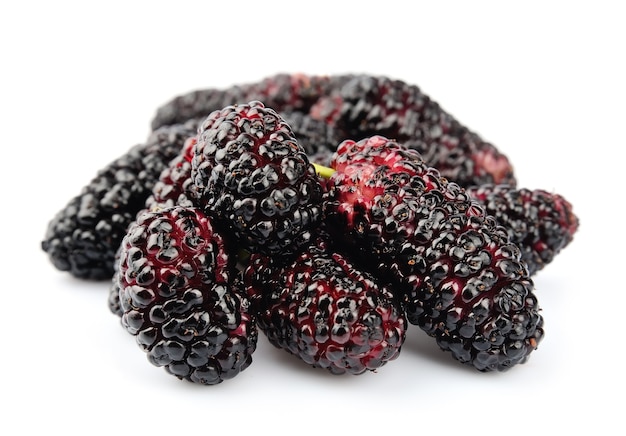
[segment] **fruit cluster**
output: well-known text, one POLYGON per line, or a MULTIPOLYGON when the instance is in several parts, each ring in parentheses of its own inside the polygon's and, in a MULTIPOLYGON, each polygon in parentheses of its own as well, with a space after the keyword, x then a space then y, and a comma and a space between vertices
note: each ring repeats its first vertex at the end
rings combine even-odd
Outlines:
POLYGON ((272 344, 311 365, 338 374, 358 374, 379 369, 399 356, 409 323, 418 326, 455 359, 480 371, 503 371, 526 361, 545 334, 532 278, 571 242, 579 224, 570 203, 558 194, 517 187, 512 165, 504 154, 458 122, 417 87, 389 78, 364 75, 315 76, 279 74, 254 83, 223 89, 198 90, 175 98, 157 110, 150 138, 107 166, 50 221, 42 246, 55 267, 82 279, 111 280, 109 307, 147 355, 149 362, 182 379, 211 386, 233 377, 251 364, 260 330, 272 344))

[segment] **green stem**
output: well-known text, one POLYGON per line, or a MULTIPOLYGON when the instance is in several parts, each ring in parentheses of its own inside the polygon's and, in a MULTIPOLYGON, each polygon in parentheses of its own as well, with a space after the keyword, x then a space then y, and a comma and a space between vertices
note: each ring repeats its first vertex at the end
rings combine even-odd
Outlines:
POLYGON ((326 178, 324 179, 329 179, 336 170, 332 168, 327 167, 314 163, 312 164, 315 168, 317 174, 321 177, 326 178))

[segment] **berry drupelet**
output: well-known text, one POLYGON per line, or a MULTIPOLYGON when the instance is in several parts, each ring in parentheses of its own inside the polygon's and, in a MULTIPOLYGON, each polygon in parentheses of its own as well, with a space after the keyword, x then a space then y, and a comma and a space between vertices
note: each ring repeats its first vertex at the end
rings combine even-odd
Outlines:
POLYGON ((406 319, 400 307, 387 288, 378 285, 373 276, 357 267, 345 257, 332 249, 327 236, 320 235, 293 260, 285 261, 253 253, 244 274, 244 281, 248 295, 258 313, 258 325, 273 345, 298 357, 311 366, 324 368, 334 374, 360 374, 378 369, 398 356, 405 337, 406 319))
POLYGON ((344 139, 357 140, 375 135, 380 135, 392 138, 408 147, 418 150, 428 164, 437 168, 443 176, 463 186, 479 185, 486 183, 504 183, 515 184, 513 169, 508 159, 491 144, 485 141, 460 123, 425 94, 416 86, 390 78, 365 75, 356 75, 339 88, 334 89, 330 95, 324 96, 311 108, 311 115, 315 118, 325 120, 341 133, 344 139))
POLYGON ((111 279, 115 255, 128 226, 143 207, 161 173, 179 153, 185 141, 196 133, 197 121, 191 120, 184 124, 168 126, 152 132, 144 144, 134 146, 128 152, 100 170, 96 177, 82 189, 81 193, 73 198, 49 222, 42 246, 55 267, 63 271, 68 271, 75 277, 94 280, 111 279))
POLYGON ((498 185, 489 184, 467 188, 468 194, 482 205, 486 213, 495 217, 496 221, 507 229, 511 241, 520 247, 522 254, 522 259, 527 265, 531 275, 541 270, 554 259, 554 257, 572 241, 579 225, 578 217, 573 213, 572 205, 563 196, 540 189, 531 190, 524 188, 517 189, 508 185, 498 185))
POLYGON ((248 312, 248 303, 236 280, 234 267, 224 240, 205 214, 200 209, 176 206, 143 212, 130 227, 121 244, 116 285, 119 292, 119 309, 123 326, 134 336, 152 364, 164 367, 171 375, 196 383, 212 385, 234 377, 249 366, 256 347, 257 333, 254 317, 248 312))
POLYGON ((209 115, 199 128, 192 166, 192 177, 198 197, 198 204, 210 215, 229 228, 243 248, 268 254, 287 253, 294 252, 311 238, 311 230, 316 228, 322 218, 322 186, 304 150, 297 141, 291 128, 279 114, 259 102, 226 107, 209 115))
POLYGON ((383 280, 392 282, 393 293, 403 302, 408 320, 435 338, 440 347, 451 352, 454 358, 481 371, 504 370, 525 361, 543 337, 543 324, 532 283, 518 247, 509 241, 507 232, 480 208, 459 185, 448 181, 435 169, 427 165, 416 151, 407 149, 380 135, 358 141, 344 141, 339 147, 332 164, 336 171, 330 178, 325 210, 329 229, 333 230, 336 238, 352 249, 351 253, 369 265, 367 270, 376 271, 383 280))

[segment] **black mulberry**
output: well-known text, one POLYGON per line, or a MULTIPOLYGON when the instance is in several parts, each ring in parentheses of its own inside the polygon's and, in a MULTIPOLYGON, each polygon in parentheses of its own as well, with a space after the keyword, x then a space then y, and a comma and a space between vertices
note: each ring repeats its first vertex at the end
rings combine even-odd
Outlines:
POLYGON ((367 371, 373 371, 398 357, 405 337, 406 319, 400 307, 386 287, 378 285, 374 277, 356 266, 345 257, 332 249, 327 236, 319 236, 293 260, 287 261, 253 253, 244 275, 248 295, 258 311, 258 325, 273 345, 298 357, 311 366, 324 368, 334 374, 361 374, 367 371))
POLYGON ((293 252, 311 239, 311 230, 317 227, 322 218, 322 186, 304 150, 297 141, 289 125, 273 110, 258 102, 226 107, 209 115, 199 128, 195 153, 192 163, 192 177, 197 191, 199 204, 208 213, 230 228, 244 248, 268 254, 293 252))
POLYGON ((248 303, 235 277, 234 267, 224 240, 201 210, 176 206, 142 213, 130 227, 121 244, 118 268, 119 304, 122 316, 122 325, 134 336, 152 364, 163 367, 172 375, 192 382, 211 385, 232 378, 249 366, 256 347, 257 333, 254 317, 248 312, 248 303))
POLYGON ((517 189, 508 185, 498 185, 489 184, 467 188, 468 194, 482 205, 487 214, 494 216, 497 222, 507 229, 511 241, 519 246, 522 252, 522 259, 527 265, 531 275, 541 270, 554 259, 554 257, 572 241, 579 225, 578 217, 573 213, 572 205, 563 196, 540 189, 533 190, 524 188, 517 189))
POLYGON ((89 184, 61 210, 50 221, 41 247, 48 255, 54 266, 60 270, 67 271, 79 278, 99 280, 112 278, 115 254, 128 226, 135 218, 137 213, 144 208, 145 203, 161 173, 179 153, 185 141, 196 133, 197 121, 191 120, 184 124, 164 127, 151 133, 146 143, 132 147, 128 152, 103 168, 89 184))
POLYGON ((328 228, 333 230, 337 239, 354 248, 353 254, 369 264, 369 268, 391 282, 394 295, 403 301, 408 320, 435 338, 442 349, 450 351, 453 357, 482 371, 505 370, 516 364, 525 362, 543 337, 543 322, 526 265, 522 262, 520 249, 509 241, 507 231, 480 208, 460 186, 443 178, 436 169, 429 167, 415 150, 408 150, 380 135, 358 141, 346 141, 340 145, 332 166, 337 170, 330 179, 325 210, 328 217, 328 228))

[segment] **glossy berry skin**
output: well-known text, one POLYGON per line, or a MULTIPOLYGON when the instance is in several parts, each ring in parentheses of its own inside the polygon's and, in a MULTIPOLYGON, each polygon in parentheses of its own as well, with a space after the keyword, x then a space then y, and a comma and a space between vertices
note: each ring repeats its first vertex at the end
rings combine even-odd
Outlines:
POLYGON ((338 145, 342 140, 337 131, 330 125, 322 121, 313 118, 301 112, 288 112, 281 114, 292 129, 295 137, 306 153, 310 162, 324 166, 329 166, 332 156, 338 145))
POLYGON ((332 249, 326 237, 320 236, 295 259, 282 264, 277 259, 253 253, 244 275, 247 292, 258 312, 258 325, 273 345, 294 355, 313 367, 324 368, 334 374, 360 374, 378 369, 398 356, 405 337, 406 320, 399 306, 387 288, 378 285, 373 276, 357 267, 345 257, 332 249))
MULTIPOLYGON (((169 208, 175 206, 194 207, 195 203, 195 194, 193 191, 193 184, 191 180, 191 162, 196 141, 196 137, 189 137, 185 142, 179 153, 168 165, 162 172, 151 193, 148 197, 145 203, 145 207, 137 213, 137 217, 151 210, 169 208)), ((122 312, 119 300, 119 272, 117 268, 119 263, 120 248, 118 248, 114 265, 114 271, 109 290, 108 306, 111 312, 121 317, 122 312)))
POLYGON ((144 208, 145 203, 161 173, 178 154, 185 141, 196 132, 197 122, 192 120, 184 124, 165 127, 152 132, 145 143, 133 147, 126 153, 100 170, 96 176, 50 220, 41 248, 47 253, 52 264, 61 271, 67 271, 79 279, 110 280, 113 273, 115 254, 129 224, 134 220, 137 213, 144 208))
POLYGON ((520 247, 522 254, 522 260, 527 264, 529 272, 532 275, 541 270, 554 259, 557 254, 571 243, 579 225, 579 220, 573 211, 572 205, 563 196, 540 189, 531 190, 524 188, 517 189, 509 185, 499 185, 487 184, 467 189, 468 194, 480 203, 486 213, 495 217, 496 221, 507 229, 511 241, 520 247))
POLYGON ((287 253, 294 252, 311 238, 311 230, 316 228, 321 219, 322 186, 306 154, 297 141, 291 129, 282 117, 259 102, 226 107, 209 115, 199 128, 192 166, 192 178, 198 193, 198 203, 210 215, 229 228, 243 248, 267 254, 287 253))
POLYGON ((426 165, 419 154, 381 136, 376 136, 359 141, 346 141, 340 145, 332 165, 336 170, 329 181, 329 189, 325 208, 329 229, 333 230, 336 238, 352 249, 355 256, 368 263, 368 269, 394 284, 391 288, 396 296, 403 301, 408 320, 435 338, 441 348, 450 352, 454 358, 481 371, 504 370, 525 361, 543 337, 543 321, 534 292, 534 285, 522 260, 520 249, 509 241, 507 232, 480 208, 459 185, 448 181, 435 169, 426 165))
POLYGON ((516 183, 513 168, 507 157, 462 124, 421 91, 419 87, 385 77, 362 75, 356 75, 328 95, 322 97, 311 109, 311 115, 315 118, 325 120, 343 134, 344 139, 357 140, 376 135, 386 136, 418 151, 429 165, 437 168, 443 176, 465 187, 487 183, 507 183, 512 185, 516 183))
POLYGON ((253 317, 248 311, 248 303, 233 277, 234 271, 224 239, 212 225, 208 217, 199 209, 176 206, 169 208, 152 210, 139 215, 122 241, 117 274, 122 325, 134 336, 152 364, 162 367, 178 378, 201 384, 212 385, 234 377, 250 365, 256 346, 257 332, 253 317))
POLYGON ((195 136, 187 139, 179 153, 168 165, 162 172, 159 177, 146 201, 144 210, 154 208, 155 206, 162 207, 182 206, 189 207, 194 207, 197 203, 196 193, 191 176, 191 165, 197 140, 195 136))
MULTIPOLYGON (((356 140, 378 134, 392 138, 420 152, 428 164, 439 169, 442 175, 464 187, 491 183, 516 185, 512 163, 497 148, 466 127, 416 86, 389 77, 360 74, 344 74, 323 76, 282 73, 267 77, 258 82, 232 86, 224 89, 212 88, 198 90, 178 96, 167 102, 159 108, 152 122, 153 129, 166 125, 183 122, 188 119, 202 117, 226 106, 257 99, 280 113, 296 113, 309 116, 330 126, 339 140, 334 143, 334 148, 343 140, 356 140)), ((324 163, 324 158, 318 155, 317 150, 312 153, 307 151, 317 163, 324 163)), ((319 150, 325 154, 325 146, 319 150)))
POLYGON ((224 88, 213 88, 201 89, 177 96, 159 107, 151 123, 153 130, 165 125, 178 124, 192 118, 205 117, 212 112, 227 106, 255 100, 260 101, 280 113, 296 112, 308 115, 310 109, 318 100, 321 96, 329 94, 331 90, 339 87, 352 76, 346 75, 332 75, 334 76, 279 73, 265 78, 257 82, 252 82, 224 88))

